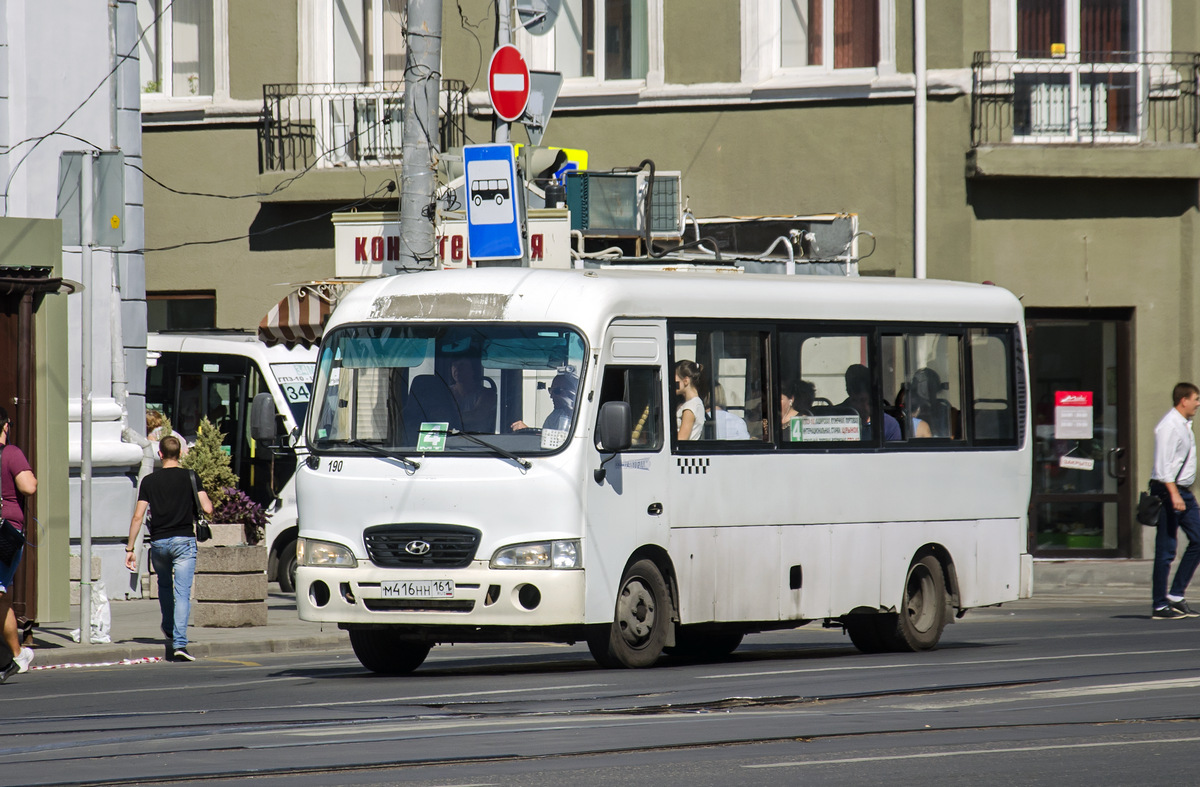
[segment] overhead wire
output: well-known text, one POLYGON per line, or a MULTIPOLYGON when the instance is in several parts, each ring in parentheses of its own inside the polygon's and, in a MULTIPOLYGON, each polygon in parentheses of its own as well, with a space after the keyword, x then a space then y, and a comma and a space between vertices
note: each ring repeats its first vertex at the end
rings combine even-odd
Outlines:
POLYGON ((58 133, 99 91, 108 81, 136 52, 148 32, 156 27, 167 11, 173 6, 174 0, 168 0, 154 19, 141 33, 128 53, 117 57, 117 61, 91 92, 51 131, 38 137, 31 137, 16 143, 4 151, 0 151, 0 156, 7 155, 19 147, 28 143, 33 143, 13 167, 6 182, 2 195, 3 203, 3 211, 0 215, 8 215, 9 190, 18 170, 38 146, 46 139, 58 133))

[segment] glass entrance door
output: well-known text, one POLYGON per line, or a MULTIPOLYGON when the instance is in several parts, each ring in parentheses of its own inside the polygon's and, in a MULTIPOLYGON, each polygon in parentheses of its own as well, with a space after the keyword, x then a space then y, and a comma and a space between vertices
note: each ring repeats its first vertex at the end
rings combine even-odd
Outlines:
POLYGON ((1035 427, 1034 472, 1030 517, 1030 552, 1041 557, 1091 556, 1124 557, 1130 556, 1130 489, 1128 470, 1130 435, 1129 391, 1129 315, 1092 310, 1044 311, 1030 309, 1027 316, 1035 427))

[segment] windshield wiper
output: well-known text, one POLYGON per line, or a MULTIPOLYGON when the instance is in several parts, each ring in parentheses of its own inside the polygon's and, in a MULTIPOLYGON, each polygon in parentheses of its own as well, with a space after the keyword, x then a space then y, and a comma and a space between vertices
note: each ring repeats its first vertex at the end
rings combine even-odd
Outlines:
POLYGON ((500 455, 517 463, 525 469, 531 469, 532 463, 507 450, 482 439, 473 434, 456 429, 449 429, 448 434, 454 436, 461 436, 500 455))
POLYGON ((377 455, 397 460, 408 466, 413 470, 419 469, 420 463, 398 453, 383 448, 374 444, 357 439, 346 440, 347 444, 364 449, 377 455))

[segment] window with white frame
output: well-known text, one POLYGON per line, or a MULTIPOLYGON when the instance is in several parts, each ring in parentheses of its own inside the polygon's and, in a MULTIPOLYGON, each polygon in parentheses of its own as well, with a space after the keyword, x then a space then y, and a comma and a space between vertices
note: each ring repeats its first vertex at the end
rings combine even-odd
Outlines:
POLYGON ((1157 72, 1141 43, 1161 39, 1161 22, 1157 19, 1149 29, 1146 17, 1162 13, 1161 3, 1148 5, 1141 0, 993 0, 993 43, 1013 54, 1013 139, 1038 142, 1091 140, 1138 141, 1142 127, 1146 85, 1155 79, 1149 70, 1157 72))
POLYGON ((532 36, 522 31, 515 36, 516 44, 529 55, 534 68, 560 71, 566 80, 584 80, 601 83, 642 82, 661 81, 661 38, 662 0, 564 0, 554 27, 547 35, 532 36))
POLYGON ((218 36, 217 14, 223 14, 225 0, 137 0, 139 32, 142 36, 139 45, 140 75, 143 92, 171 98, 209 97, 215 94, 220 73, 217 66, 218 36))
POLYGON ((779 0, 779 64, 782 69, 813 67, 824 69, 875 68, 880 61, 880 0, 779 0))
POLYGON ((1161 138, 1173 128, 1172 113, 1179 113, 1179 98, 1188 94, 1188 68, 1181 68, 1171 50, 1172 0, 991 0, 991 51, 982 79, 1007 89, 1011 99, 1012 141, 1033 143, 1074 142, 1133 143, 1161 138))
POLYGON ((403 81, 405 64, 404 19, 404 0, 332 0, 331 17, 329 28, 332 34, 332 81, 347 84, 366 84, 403 81))
POLYGON ((753 84, 769 80, 781 86, 789 83, 836 86, 868 83, 877 78, 896 73, 895 16, 896 0, 743 0, 741 18, 743 29, 742 82, 753 84))

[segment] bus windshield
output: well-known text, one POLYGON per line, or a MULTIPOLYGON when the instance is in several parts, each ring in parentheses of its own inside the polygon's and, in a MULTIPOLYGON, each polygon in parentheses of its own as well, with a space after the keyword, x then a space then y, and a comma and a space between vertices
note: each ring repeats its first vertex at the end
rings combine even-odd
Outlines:
POLYGON ((582 336, 573 329, 551 325, 404 325, 349 326, 337 329, 327 337, 319 354, 313 401, 314 415, 308 422, 308 443, 315 452, 364 453, 380 448, 403 453, 481 454, 496 449, 523 454, 554 452, 571 437, 586 349, 582 336))

